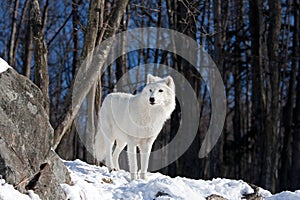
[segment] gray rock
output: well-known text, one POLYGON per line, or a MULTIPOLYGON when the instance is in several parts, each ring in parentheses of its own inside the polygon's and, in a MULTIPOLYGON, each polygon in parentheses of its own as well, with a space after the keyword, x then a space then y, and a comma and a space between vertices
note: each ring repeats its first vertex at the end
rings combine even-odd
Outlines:
POLYGON ((25 193, 28 189, 32 189, 39 195, 41 199, 65 199, 65 195, 59 184, 69 182, 70 178, 66 168, 55 152, 51 151, 51 147, 53 142, 53 129, 49 123, 49 119, 44 109, 45 101, 39 88, 24 76, 20 75, 12 68, 0 74, 0 175, 9 183, 15 186, 20 192, 25 193))
POLYGON ((50 166, 51 167, 51 171, 54 173, 56 180, 60 183, 64 183, 71 184, 71 181, 70 174, 64 163, 56 153, 52 150, 51 150, 47 158, 47 162, 50 166))
POLYGON ((227 200, 227 199, 221 196, 214 194, 211 195, 205 198, 208 200, 227 200))

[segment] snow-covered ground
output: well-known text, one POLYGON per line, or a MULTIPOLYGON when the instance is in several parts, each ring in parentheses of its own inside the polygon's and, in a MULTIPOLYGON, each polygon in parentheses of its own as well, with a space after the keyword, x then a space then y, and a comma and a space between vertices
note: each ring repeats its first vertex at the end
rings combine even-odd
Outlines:
POLYGON ((6 183, 5 184, 5 180, 1 179, 0 180, 0 200, 40 200, 40 199, 33 191, 29 190, 27 195, 21 193, 16 190, 15 190, 13 186, 6 183))
POLYGON ((11 68, 11 66, 9 66, 7 62, 3 59, 0 57, 0 73, 1 73, 5 71, 9 68, 11 68))
MULTIPOLYGON (((155 199, 159 200, 186 199, 201 200, 213 194, 219 195, 231 200, 241 199, 245 194, 249 194, 254 192, 252 188, 246 183, 240 180, 223 179, 219 178, 211 180, 195 180, 179 177, 173 178, 157 173, 148 173, 148 181, 142 180, 129 181, 130 174, 124 170, 110 172, 106 167, 100 167, 92 165, 89 165, 79 160, 73 161, 65 161, 65 163, 69 169, 73 184, 72 185, 62 184, 62 186, 67 195, 67 199, 74 200, 96 200, 117 199, 140 200, 144 199, 149 200, 155 199)), ((3 180, 0 179, 0 200, 10 200, 15 199, 22 200, 39 199, 31 190, 28 195, 21 194, 3 180)), ((300 200, 300 190, 293 192, 284 192, 273 195, 266 190, 260 189, 259 192, 267 200, 300 200)))

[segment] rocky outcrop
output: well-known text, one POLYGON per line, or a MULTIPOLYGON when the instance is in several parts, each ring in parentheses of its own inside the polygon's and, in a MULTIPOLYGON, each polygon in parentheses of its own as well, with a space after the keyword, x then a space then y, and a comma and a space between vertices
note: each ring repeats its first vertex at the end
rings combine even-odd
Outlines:
POLYGON ((41 92, 38 87, 25 77, 20 75, 12 69, 8 70, 0 74, 0 176, 8 182, 13 185, 21 192, 25 193, 30 189, 39 195, 41 199, 66 199, 60 184, 70 180, 67 169, 57 155, 50 149, 53 142, 53 130, 51 126, 47 115, 44 109, 45 102, 41 92))

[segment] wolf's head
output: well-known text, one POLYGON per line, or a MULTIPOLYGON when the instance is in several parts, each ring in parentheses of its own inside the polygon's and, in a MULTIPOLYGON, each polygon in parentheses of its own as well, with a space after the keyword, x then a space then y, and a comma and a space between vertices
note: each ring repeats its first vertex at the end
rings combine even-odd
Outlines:
POLYGON ((152 106, 165 106, 163 107, 171 106, 173 111, 175 107, 175 85, 172 77, 168 76, 164 78, 162 78, 148 74, 147 79, 147 83, 145 87, 142 92, 142 93, 147 99, 147 103, 151 105, 152 106))

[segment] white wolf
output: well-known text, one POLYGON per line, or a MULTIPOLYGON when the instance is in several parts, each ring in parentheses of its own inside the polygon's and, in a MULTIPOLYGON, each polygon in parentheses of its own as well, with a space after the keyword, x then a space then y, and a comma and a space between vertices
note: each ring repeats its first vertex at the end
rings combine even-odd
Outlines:
POLYGON ((140 178, 147 179, 146 174, 148 166, 149 158, 154 141, 163 127, 165 121, 170 118, 171 114, 175 108, 175 85, 171 76, 167 76, 165 79, 148 74, 147 79, 147 83, 141 92, 135 95, 124 93, 110 93, 105 99, 100 110, 100 117, 98 125, 98 130, 95 139, 95 150, 96 158, 99 160, 105 159, 107 166, 113 169, 119 169, 118 159, 121 152, 127 144, 127 149, 129 165, 132 180, 137 179, 137 174, 138 168, 137 161, 136 148, 139 147, 141 158, 141 169, 140 178), (114 144, 116 144, 115 150, 113 151, 114 144))

